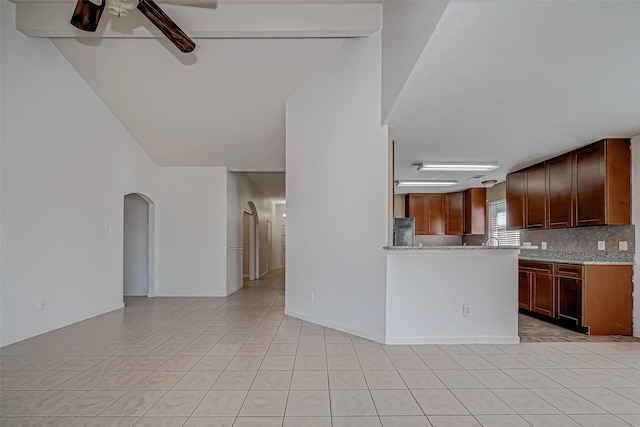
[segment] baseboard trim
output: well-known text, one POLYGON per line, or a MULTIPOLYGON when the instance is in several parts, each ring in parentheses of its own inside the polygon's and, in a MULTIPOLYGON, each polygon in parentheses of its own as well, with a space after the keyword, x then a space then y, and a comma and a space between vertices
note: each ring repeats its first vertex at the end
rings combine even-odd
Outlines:
POLYGON ((123 302, 114 307, 108 308, 106 310, 98 312, 98 313, 86 316, 82 316, 76 320, 69 322, 65 322, 51 329, 41 330, 34 330, 26 332, 23 336, 15 337, 10 338, 7 342, 1 342, 0 348, 3 348, 9 345, 13 344, 29 339, 36 337, 40 335, 52 332, 75 324, 84 321, 98 317, 119 310, 123 309, 125 306, 123 302))
POLYGON ((392 345, 409 345, 432 344, 519 344, 521 339, 517 336, 472 336, 450 337, 411 337, 387 338, 385 344, 392 345))
POLYGON ((228 296, 238 291, 243 288, 243 284, 242 283, 238 285, 237 284, 235 288, 232 288, 229 292, 228 290, 227 296, 228 296))
POLYGON ((374 334, 325 320, 316 318, 292 311, 285 308, 285 315, 296 318, 322 326, 333 329, 363 338, 383 344, 385 343, 384 336, 374 334))

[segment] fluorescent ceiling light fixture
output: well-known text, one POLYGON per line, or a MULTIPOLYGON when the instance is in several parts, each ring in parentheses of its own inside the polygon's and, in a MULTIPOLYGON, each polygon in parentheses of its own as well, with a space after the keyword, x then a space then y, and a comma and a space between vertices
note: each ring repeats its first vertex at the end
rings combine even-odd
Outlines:
POLYGON ((431 187, 435 186, 439 187, 444 186, 451 186, 458 185, 460 182, 453 180, 420 180, 418 181, 397 181, 397 187, 431 187))
POLYGON ((476 164, 468 163, 423 163, 425 162, 419 164, 418 169, 420 171, 491 171, 496 169, 500 166, 495 163, 480 163, 476 164))

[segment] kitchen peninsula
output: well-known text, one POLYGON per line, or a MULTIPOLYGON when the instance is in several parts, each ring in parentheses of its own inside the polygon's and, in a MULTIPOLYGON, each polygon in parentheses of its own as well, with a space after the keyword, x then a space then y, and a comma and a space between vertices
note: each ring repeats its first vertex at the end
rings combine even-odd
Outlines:
POLYGON ((518 290, 516 285, 518 274, 518 257, 522 247, 508 246, 489 247, 473 246, 433 246, 425 247, 387 246, 387 299, 386 343, 393 344, 518 343, 518 290))

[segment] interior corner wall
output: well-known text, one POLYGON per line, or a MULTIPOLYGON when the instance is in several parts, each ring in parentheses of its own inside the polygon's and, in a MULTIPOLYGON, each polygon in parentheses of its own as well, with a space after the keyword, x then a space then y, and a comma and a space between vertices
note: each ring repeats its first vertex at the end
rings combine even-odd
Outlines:
POLYGON ((243 226, 242 222, 244 210, 249 208, 249 202, 253 202, 257 210, 257 217, 259 225, 259 260, 260 266, 259 277, 267 273, 267 260, 270 255, 267 245, 267 219, 273 223, 273 202, 263 194, 257 186, 242 173, 229 172, 227 178, 227 291, 227 295, 236 291, 243 286, 243 263, 242 259, 243 239, 243 226))
POLYGON ((385 1, 382 6, 383 19, 382 42, 382 123, 386 122, 396 100, 439 21, 448 4, 448 0, 427 1, 403 0, 385 1))
POLYGON ((367 38, 347 39, 311 78, 288 99, 286 118, 286 177, 287 199, 286 297, 285 314, 382 342, 385 334, 386 254, 382 247, 387 244, 388 210, 388 128, 380 126, 381 39, 378 33, 367 38))
POLYGON ((124 195, 135 191, 156 199, 156 167, 133 138, 48 39, 27 37, 15 30, 15 5, 4 0, 0 3, 1 13, 1 194, 1 319, 0 345, 5 345, 123 307, 123 213, 124 195), (45 304, 43 309, 37 308, 40 300, 45 304))
POLYGON ((159 264, 159 277, 156 287, 156 296, 226 296, 226 256, 227 172, 226 167, 158 167, 160 199, 157 209, 160 223, 158 238, 159 264))
MULTIPOLYGON (((632 222, 635 226, 635 241, 640 243, 640 134, 631 139, 632 159, 632 222)), ((634 274, 633 311, 634 309, 633 318, 634 336, 640 337, 640 288, 638 284, 640 276, 640 268, 638 264, 640 261, 639 248, 636 247, 635 254, 634 274)))

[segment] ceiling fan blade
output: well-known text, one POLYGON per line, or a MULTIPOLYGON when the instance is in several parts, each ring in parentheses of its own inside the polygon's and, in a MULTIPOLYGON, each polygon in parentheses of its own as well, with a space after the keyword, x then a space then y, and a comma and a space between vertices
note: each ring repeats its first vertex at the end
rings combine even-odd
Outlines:
POLYGON ((106 0, 102 0, 101 4, 97 5, 88 0, 78 0, 73 14, 70 23, 79 29, 84 31, 95 32, 97 28, 99 21, 105 6, 106 0))
POLYGON ((195 44, 191 38, 179 28, 172 19, 167 16, 153 0, 141 0, 137 8, 182 52, 190 52, 194 50, 195 44))

